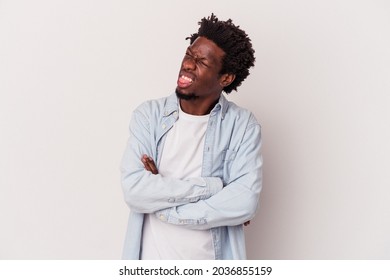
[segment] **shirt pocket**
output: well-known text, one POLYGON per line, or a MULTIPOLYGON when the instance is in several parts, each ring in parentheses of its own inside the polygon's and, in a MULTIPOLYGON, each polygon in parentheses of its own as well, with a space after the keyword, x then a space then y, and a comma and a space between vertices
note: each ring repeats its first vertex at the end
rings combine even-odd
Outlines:
POLYGON ((231 149, 228 149, 223 152, 223 179, 224 185, 228 184, 229 180, 230 182, 230 177, 232 165, 237 153, 237 152, 231 149))

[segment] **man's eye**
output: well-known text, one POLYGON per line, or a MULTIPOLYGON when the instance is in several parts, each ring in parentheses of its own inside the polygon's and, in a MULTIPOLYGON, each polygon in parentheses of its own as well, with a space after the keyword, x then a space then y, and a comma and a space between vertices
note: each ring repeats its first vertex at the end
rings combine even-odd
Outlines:
POLYGON ((208 65, 205 61, 201 60, 200 61, 200 62, 203 66, 208 67, 208 65))

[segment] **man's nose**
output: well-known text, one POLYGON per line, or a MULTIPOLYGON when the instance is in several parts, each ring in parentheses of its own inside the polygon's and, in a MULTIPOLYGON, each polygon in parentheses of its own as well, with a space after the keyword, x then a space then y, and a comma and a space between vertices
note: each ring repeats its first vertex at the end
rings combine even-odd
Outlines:
POLYGON ((186 70, 195 70, 196 66, 196 64, 193 58, 189 57, 183 60, 183 69, 186 70))

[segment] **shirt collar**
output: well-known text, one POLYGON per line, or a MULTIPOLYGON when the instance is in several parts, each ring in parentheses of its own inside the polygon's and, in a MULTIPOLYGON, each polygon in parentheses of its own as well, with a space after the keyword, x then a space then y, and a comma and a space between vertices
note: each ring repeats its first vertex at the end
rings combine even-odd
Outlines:
POLYGON ((178 99, 176 96, 176 94, 172 94, 169 96, 168 97, 164 107, 164 116, 166 117, 175 112, 178 112, 178 105, 179 107, 178 99))
POLYGON ((219 110, 221 110, 221 118, 224 119, 226 112, 228 108, 228 103, 229 103, 227 99, 226 98, 222 92, 221 94, 218 102, 215 106, 211 112, 211 113, 216 112, 219 110))
MULTIPOLYGON (((177 97, 176 94, 170 94, 172 95, 168 96, 167 101, 164 108, 164 117, 168 116, 173 113, 178 111, 179 102, 177 97)), ((221 110, 221 118, 224 119, 226 112, 228 108, 228 103, 229 103, 223 93, 221 93, 218 103, 215 106, 211 111, 210 114, 212 115, 216 113, 220 110, 221 110)))

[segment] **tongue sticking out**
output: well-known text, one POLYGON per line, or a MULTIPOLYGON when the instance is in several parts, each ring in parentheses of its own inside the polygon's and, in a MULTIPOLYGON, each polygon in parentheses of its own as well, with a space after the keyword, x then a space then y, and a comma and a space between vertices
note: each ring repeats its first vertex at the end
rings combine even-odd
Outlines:
POLYGON ((189 78, 184 76, 180 76, 182 77, 179 77, 178 82, 177 81, 178 86, 182 88, 186 88, 190 86, 192 83, 193 82, 192 79, 189 78))

